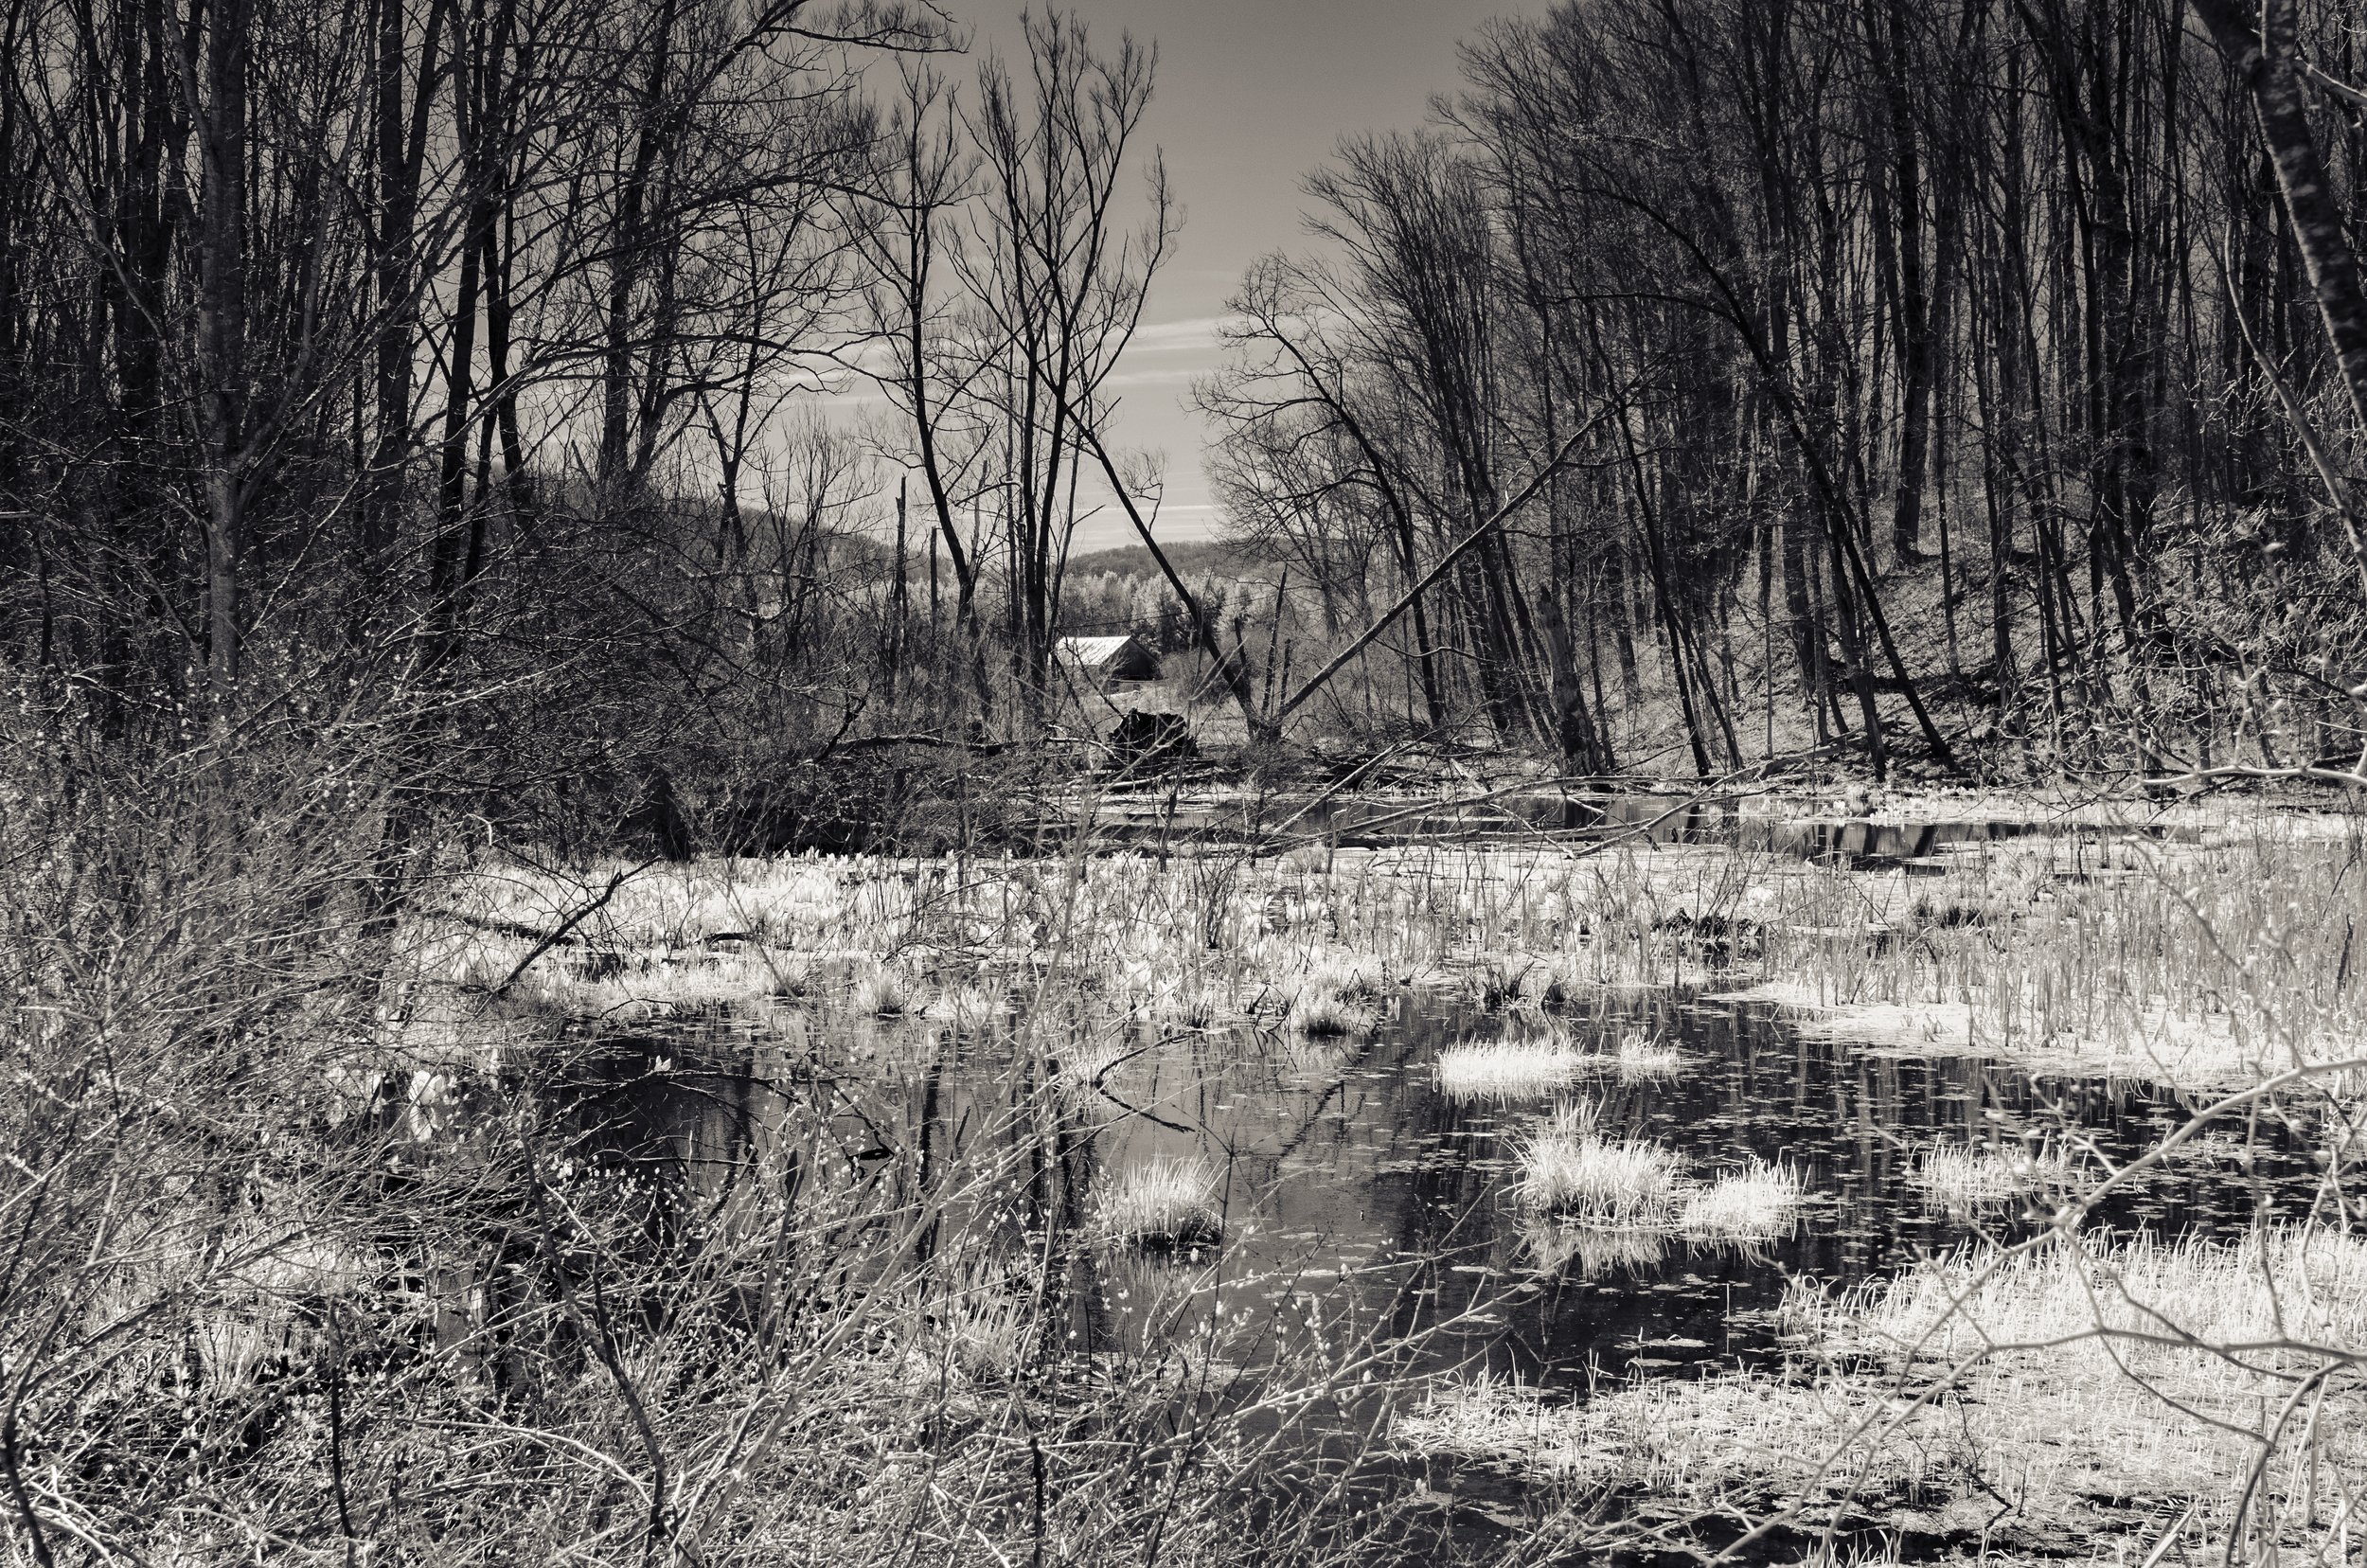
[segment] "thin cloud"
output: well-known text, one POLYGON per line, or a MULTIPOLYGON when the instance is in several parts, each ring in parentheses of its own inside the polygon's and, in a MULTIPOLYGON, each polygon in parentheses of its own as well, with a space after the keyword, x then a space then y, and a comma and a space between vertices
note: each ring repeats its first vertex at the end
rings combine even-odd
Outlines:
POLYGON ((1224 317, 1210 315, 1146 325, 1138 328, 1129 341, 1129 352, 1216 351, 1220 346, 1219 332, 1224 317))
POLYGON ((1127 388, 1187 383, 1200 372, 1197 368, 1187 366, 1132 369, 1111 374, 1100 383, 1105 387, 1127 388))

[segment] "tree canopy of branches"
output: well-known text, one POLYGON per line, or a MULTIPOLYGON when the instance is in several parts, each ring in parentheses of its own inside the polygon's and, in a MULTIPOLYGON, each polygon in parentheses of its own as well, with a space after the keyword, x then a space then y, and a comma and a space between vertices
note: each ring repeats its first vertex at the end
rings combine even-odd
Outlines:
MULTIPOLYGON (((1498 735, 1537 733, 1558 716, 1606 736, 1639 697, 1638 642, 1657 643, 1664 693, 1695 767, 1706 775, 1799 742, 1861 745, 1878 770, 1899 747, 1946 766, 1967 740, 2003 742, 2050 766, 2198 766, 2245 755, 2271 763, 2359 747, 2350 685, 2363 651, 2348 553, 2284 399, 2357 439, 2341 368, 2318 314, 2246 72, 2232 62, 2252 24, 2246 8, 2205 7, 2207 30, 2181 1, 1803 0, 1778 5, 1586 0, 1489 27, 1465 47, 1465 83, 1428 131, 1351 140, 1308 182, 1331 258, 1269 261, 1241 289, 1234 364, 1202 393, 1223 432, 1219 470, 1241 526, 1284 552, 1333 618, 1421 573, 1514 472, 1539 462, 1584 416, 1611 411, 1526 512, 1428 597, 1404 642, 1409 715, 1434 728, 1479 714, 1498 735)), ((2361 173, 2351 37, 2332 12, 2306 23, 2272 5, 2285 28, 2287 129, 2327 149, 2316 199, 2348 211, 2361 173)))

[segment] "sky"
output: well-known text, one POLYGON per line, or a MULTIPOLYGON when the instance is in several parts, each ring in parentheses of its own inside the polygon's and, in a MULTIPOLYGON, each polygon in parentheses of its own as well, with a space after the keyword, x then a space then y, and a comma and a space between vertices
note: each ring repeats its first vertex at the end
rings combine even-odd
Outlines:
MULTIPOLYGON (((1304 253, 1317 245, 1304 224, 1303 176, 1326 159, 1344 134, 1415 127, 1426 117, 1430 97, 1459 85, 1456 43, 1493 16, 1541 11, 1544 0, 1071 0, 1097 45, 1112 49, 1128 29, 1159 46, 1158 76, 1145 133, 1164 151, 1172 190, 1184 215, 1178 243, 1153 285, 1143 329, 1116 371, 1123 397, 1114 436, 1122 447, 1165 453, 1167 483, 1157 535, 1181 541, 1209 537, 1218 522, 1201 462, 1202 422, 1187 406, 1190 381, 1217 363, 1215 326, 1227 298, 1253 261, 1275 251, 1304 253)), ((955 13, 977 27, 976 48, 1019 55, 1021 0, 953 0, 955 13)), ((1133 542, 1124 516, 1112 512, 1079 526, 1077 553, 1133 542)))

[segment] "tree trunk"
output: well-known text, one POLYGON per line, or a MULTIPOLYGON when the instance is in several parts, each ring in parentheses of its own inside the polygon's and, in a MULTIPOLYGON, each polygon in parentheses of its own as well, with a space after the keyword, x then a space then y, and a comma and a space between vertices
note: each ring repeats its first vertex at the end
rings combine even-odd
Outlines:
POLYGON ((2363 294, 2358 263, 2303 104, 2295 55, 2296 0, 2262 0, 2257 32, 2232 0, 2191 0, 2192 6, 2247 87, 2272 159, 2291 226, 2359 429, 2367 432, 2367 294, 2363 294))
POLYGON ((245 534, 248 304, 245 239, 248 142, 247 80, 250 21, 246 0, 222 0, 210 19, 205 46, 204 108, 199 320, 200 356, 205 383, 200 399, 205 466, 207 671, 218 713, 230 707, 240 668, 240 579, 245 534))

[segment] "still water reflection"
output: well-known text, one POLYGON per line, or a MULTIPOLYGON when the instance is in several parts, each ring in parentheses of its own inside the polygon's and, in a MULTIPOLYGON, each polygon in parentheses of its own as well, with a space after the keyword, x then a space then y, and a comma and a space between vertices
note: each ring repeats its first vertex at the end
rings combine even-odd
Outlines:
MULTIPOLYGON (((1913 1059, 1793 1033, 1769 1007, 1655 991, 1601 995, 1557 1026, 1596 1042, 1642 1030, 1679 1044, 1675 1073, 1628 1083, 1611 1076, 1557 1094, 1491 1102, 1456 1101, 1440 1090, 1433 1063, 1448 1043, 1539 1032, 1547 1021, 1493 1015, 1436 995, 1409 994, 1369 1041, 1309 1042, 1247 1028, 1161 1035, 1125 1024, 1087 1032, 1100 1082, 1068 1096, 1058 1159, 1077 1221, 1099 1185, 1153 1160, 1205 1159, 1221 1174, 1222 1242, 1159 1257, 1079 1249, 1076 1335, 1093 1349, 1148 1352, 1218 1314, 1254 1327, 1230 1353, 1254 1361, 1300 1337, 1376 1332, 1409 1345, 1413 1371, 1485 1368, 1575 1388, 1603 1376, 1679 1374, 1766 1356, 1775 1345, 1771 1313, 1791 1276, 1855 1283, 1978 1235, 2024 1235, 2036 1217, 2006 1206, 1970 1214, 1936 1208, 1908 1178, 1925 1147, 1969 1142, 2069 1152, 2087 1174, 2136 1157, 2190 1116, 2198 1102, 2167 1088, 2091 1079, 2041 1079, 1975 1058, 1913 1059), (1751 1248, 1539 1224, 1509 1195, 1515 1143, 1557 1101, 1594 1099, 1605 1133, 1662 1144, 1704 1181, 1755 1160, 1781 1161, 1806 1174, 1810 1200, 1777 1238, 1751 1248)), ((788 1012, 758 1027, 617 1041, 582 1102, 604 1148, 684 1192, 720 1192, 798 1105, 828 1105, 836 1149, 849 1163, 926 1164, 947 1192, 961 1189, 960 1171, 1008 1165, 1021 1053, 1008 1027, 959 1041, 932 1026, 788 1012)), ((2216 1137, 2111 1196, 2089 1225, 2173 1237, 2239 1233, 2263 1217, 2303 1213, 2319 1184, 2307 1138, 2277 1122, 2216 1137)), ((1016 1244, 1018 1193, 1006 1185, 981 1203, 1009 1203, 1016 1244)))

